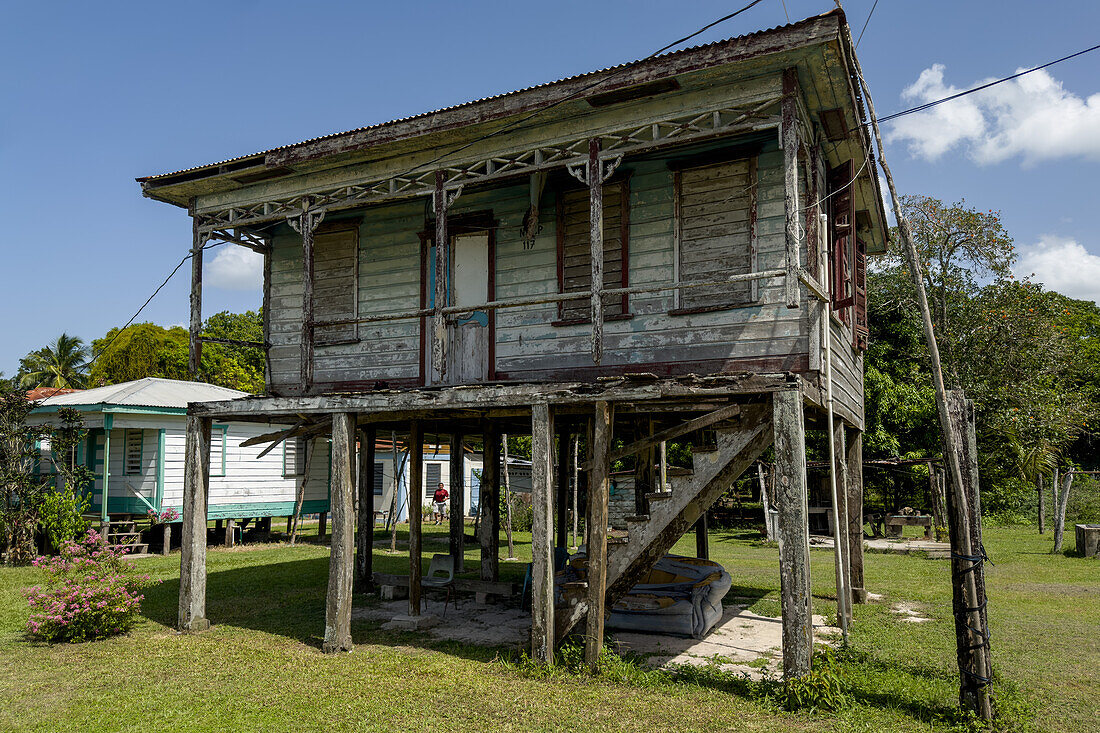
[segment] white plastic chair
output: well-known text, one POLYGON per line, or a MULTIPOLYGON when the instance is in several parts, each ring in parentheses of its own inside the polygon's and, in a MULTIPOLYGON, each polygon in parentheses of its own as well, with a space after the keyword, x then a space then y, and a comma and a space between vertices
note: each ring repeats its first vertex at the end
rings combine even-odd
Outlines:
MULTIPOLYGON (((434 554, 431 559, 427 575, 421 578, 421 588, 441 588, 446 590, 447 595, 444 603, 443 618, 445 618, 447 604, 451 602, 454 597, 454 565, 452 556, 448 554, 434 554)), ((457 601, 455 600, 454 604, 457 609, 457 601)), ((425 609, 427 603, 425 597, 425 609)))

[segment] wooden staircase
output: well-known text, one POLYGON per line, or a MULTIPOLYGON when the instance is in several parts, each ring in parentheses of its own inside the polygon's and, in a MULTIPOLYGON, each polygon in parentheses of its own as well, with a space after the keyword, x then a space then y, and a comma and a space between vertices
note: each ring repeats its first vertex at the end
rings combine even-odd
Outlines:
POLYGON ((143 543, 135 521, 130 520, 109 523, 106 541, 107 546, 116 549, 126 549, 126 556, 143 555, 148 554, 148 543, 143 543))
MULTIPOLYGON (((773 441, 772 411, 770 404, 745 406, 739 418, 715 425, 716 445, 693 448, 693 469, 689 473, 669 477, 670 490, 646 494, 647 514, 627 517, 628 530, 611 532, 608 537, 606 608, 608 609, 638 582, 673 546, 773 441)), ((564 598, 555 609, 556 639, 562 639, 587 612, 587 582, 570 582, 564 589, 564 598)))

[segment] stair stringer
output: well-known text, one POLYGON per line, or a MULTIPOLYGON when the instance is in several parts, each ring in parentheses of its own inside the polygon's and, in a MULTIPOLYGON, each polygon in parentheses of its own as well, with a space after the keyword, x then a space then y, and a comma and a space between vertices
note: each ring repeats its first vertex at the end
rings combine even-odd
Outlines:
MULTIPOLYGON (((646 574, 759 456, 773 443, 773 427, 770 404, 747 407, 740 415, 740 428, 718 428, 718 450, 696 453, 693 460, 693 474, 672 479, 673 489, 669 498, 651 502, 649 521, 631 528, 626 544, 609 546, 605 606, 607 610, 646 574)), ((557 610, 556 638, 562 639, 587 611, 587 602, 582 599, 572 606, 557 610)))

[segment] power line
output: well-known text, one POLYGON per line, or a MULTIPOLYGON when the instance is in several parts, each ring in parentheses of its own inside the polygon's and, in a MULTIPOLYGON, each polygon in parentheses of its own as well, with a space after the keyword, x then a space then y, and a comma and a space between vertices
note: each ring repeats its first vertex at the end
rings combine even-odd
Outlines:
POLYGON ((858 49, 858 46, 866 30, 872 16, 874 12, 877 7, 879 0, 875 0, 875 1, 870 11, 858 37, 855 44, 855 48, 858 49))
MULTIPOLYGON (((976 87, 893 114, 877 118, 880 123, 888 121, 907 115, 923 111, 947 102, 1035 72, 1099 49, 1100 43, 1091 47, 1063 57, 1047 63, 976 87)), ((864 125, 872 124, 867 121, 864 125)))

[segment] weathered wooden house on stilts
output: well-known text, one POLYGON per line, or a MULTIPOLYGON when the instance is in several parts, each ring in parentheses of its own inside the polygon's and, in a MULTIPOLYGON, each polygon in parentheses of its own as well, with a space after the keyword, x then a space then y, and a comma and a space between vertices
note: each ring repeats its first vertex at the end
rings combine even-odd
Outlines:
MULTIPOLYGON (((418 454, 425 431, 449 435, 454 455, 472 437, 497 454, 501 433, 533 435, 533 655, 542 660, 584 618, 590 660, 599 652, 607 607, 649 569, 764 450, 775 445, 785 674, 798 677, 810 669, 811 638, 804 425, 829 426, 836 459, 837 577, 842 612, 862 587, 861 503, 862 355, 866 337, 864 257, 886 248, 887 228, 842 14, 837 10, 790 25, 679 51, 482 100, 184 171, 141 179, 144 195, 187 208, 193 220, 192 359, 201 351, 202 251, 213 239, 233 242, 264 254, 266 395, 190 406, 179 627, 190 631, 206 627, 205 514, 211 422, 233 419, 285 423, 285 436, 332 434, 332 549, 324 650, 349 649, 352 582, 369 583, 374 437, 398 432, 418 454), (587 582, 563 589, 555 602, 553 549, 566 543, 565 489, 575 434, 587 435, 587 582), (638 455, 636 508, 627 538, 609 542, 606 529, 609 465, 622 455, 638 455), (656 481, 654 452, 661 440, 689 440, 703 428, 718 438, 694 451, 694 471, 670 478, 670 491, 656 481)), ((497 577, 499 463, 486 459, 480 485, 488 507, 480 573, 487 581, 497 577)), ((410 616, 419 616, 420 516, 411 513, 410 616)), ((462 519, 454 513, 451 551, 461 558, 462 519)), ((411 456, 412 484, 421 484, 419 455, 411 456)), ((452 477, 451 494, 462 494, 463 476, 452 477)))

